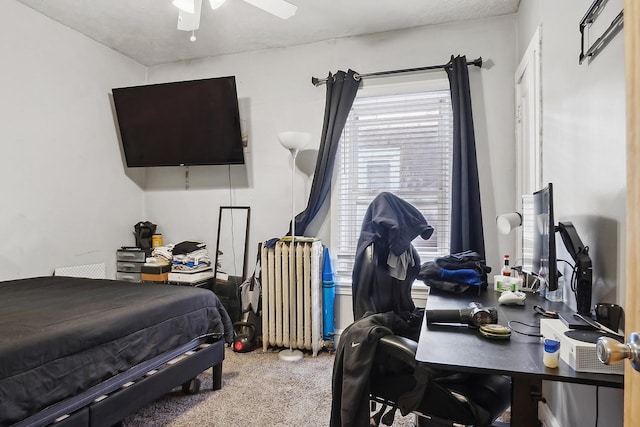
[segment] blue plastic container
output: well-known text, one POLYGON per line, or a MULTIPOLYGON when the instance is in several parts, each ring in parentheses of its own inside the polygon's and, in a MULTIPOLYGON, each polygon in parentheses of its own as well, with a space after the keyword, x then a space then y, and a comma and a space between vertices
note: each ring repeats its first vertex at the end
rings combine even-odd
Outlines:
POLYGON ((329 253, 329 249, 325 246, 323 257, 323 268, 322 272, 323 286, 323 339, 326 341, 332 341, 334 333, 334 313, 335 291, 335 287, 333 271, 329 253))

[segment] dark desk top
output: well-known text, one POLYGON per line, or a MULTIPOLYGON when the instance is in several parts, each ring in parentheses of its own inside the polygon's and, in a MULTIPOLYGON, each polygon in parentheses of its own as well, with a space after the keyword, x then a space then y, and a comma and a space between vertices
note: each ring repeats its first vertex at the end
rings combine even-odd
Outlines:
POLYGON ((493 290, 482 291, 481 295, 474 293, 458 295, 432 289, 427 301, 427 309, 452 308, 466 308, 469 302, 479 302, 485 307, 495 307, 498 311, 498 323, 506 326, 511 320, 512 332, 510 340, 493 340, 482 337, 477 329, 464 326, 426 324, 426 315, 423 321, 416 359, 431 366, 456 370, 500 374, 513 377, 524 376, 533 376, 542 380, 569 382, 618 388, 622 388, 624 384, 624 375, 576 372, 561 359, 559 368, 553 369, 547 368, 543 363, 543 345, 539 336, 528 336, 514 331, 540 335, 539 322, 542 316, 534 311, 533 307, 538 304, 547 310, 562 311, 569 311, 568 306, 558 302, 550 302, 536 294, 527 293, 527 299, 524 306, 510 306, 497 304, 499 294, 493 290), (531 327, 515 322, 523 322, 531 327))

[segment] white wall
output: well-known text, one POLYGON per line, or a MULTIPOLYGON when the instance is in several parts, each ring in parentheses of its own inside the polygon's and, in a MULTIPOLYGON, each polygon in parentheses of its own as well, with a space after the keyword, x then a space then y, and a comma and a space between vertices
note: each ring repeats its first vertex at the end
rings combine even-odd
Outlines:
MULTIPOLYGON (((325 86, 313 87, 310 76, 325 77, 331 71, 350 68, 363 73, 447 63, 452 54, 463 54, 470 60, 482 56, 490 67, 480 69, 470 67, 479 164, 488 263, 499 269, 500 254, 513 251, 513 244, 508 238, 498 242, 495 226, 495 213, 513 210, 514 175, 513 74, 515 70, 515 15, 497 18, 419 28, 363 37, 356 37, 282 49, 276 49, 156 66, 149 69, 149 83, 229 75, 236 75, 243 125, 249 138, 246 166, 223 166, 190 170, 190 182, 199 181, 197 187, 185 192, 184 170, 178 169, 148 169, 145 200, 148 216, 161 226, 166 241, 177 241, 193 235, 214 245, 219 206, 231 203, 251 206, 250 260, 254 259, 258 242, 286 234, 291 216, 291 163, 289 153, 279 145, 277 132, 288 130, 304 130, 312 133, 313 148, 318 148, 324 110, 325 86), (231 171, 231 191, 228 185, 231 171)), ((296 212, 301 211, 306 204, 311 181, 299 171, 296 177, 296 212)), ((318 237, 330 245, 329 232, 325 225, 318 237)), ((339 315, 337 328, 346 326, 351 320, 339 315)))
MULTIPOLYGON (((585 242, 592 247, 597 300, 623 303, 625 180, 623 41, 619 35, 592 64, 577 65, 579 42, 578 23, 592 1, 522 0, 518 17, 512 16, 428 27, 271 50, 145 68, 14 1, 0 3, 0 12, 8 18, 0 30, 0 49, 4 56, 0 89, 3 198, 0 231, 0 280, 50 274, 55 267, 105 261, 109 277, 114 277, 116 247, 134 242, 130 230, 139 219, 158 223, 167 243, 200 238, 214 246, 219 205, 251 205, 250 261, 254 258, 257 242, 285 234, 290 218, 290 155, 277 142, 277 133, 284 130, 310 130, 317 147, 321 131, 325 89, 310 84, 310 76, 325 77, 329 71, 351 68, 362 73, 445 63, 451 54, 465 54, 469 60, 482 55, 490 67, 470 71, 476 130, 488 264, 498 269, 501 254, 514 251, 512 239, 496 236, 495 214, 514 210, 514 169, 513 82, 515 67, 536 27, 543 25, 543 110, 544 180, 555 183, 557 219, 573 221, 585 242), (119 148, 108 95, 113 87, 225 75, 237 76, 244 132, 249 136, 246 166, 191 168, 188 181, 181 168, 125 169, 119 148)), ((591 387, 546 386, 545 394, 563 426, 591 424, 595 392, 591 387)), ((621 391, 600 390, 601 418, 608 417, 607 425, 621 425, 621 391)), ((298 170, 296 178, 296 212, 305 206, 311 181, 298 170)), ((330 244, 326 226, 320 238, 330 244)), ((620 9, 616 0, 607 7, 620 9)))
POLYGON ((145 68, 131 60, 37 13, 15 1, 2 1, 0 5, 0 15, 8 17, 0 28, 0 51, 3 57, 0 84, 0 131, 2 148, 0 174, 2 201, 0 211, 0 280, 52 274, 55 267, 105 262, 108 276, 115 277, 115 250, 122 245, 134 243, 131 236, 132 226, 142 218, 144 201, 141 189, 125 176, 111 112, 109 93, 113 86, 144 82, 145 68))
MULTIPOLYGON (((2 133, 6 146, 2 179, 20 184, 4 188, 5 199, 13 201, 0 212, 5 224, 0 235, 6 243, 0 253, 4 266, 1 279, 48 273, 55 267, 105 261, 109 278, 114 276, 114 250, 121 245, 133 244, 132 226, 141 219, 157 223, 166 243, 198 238, 214 246, 220 205, 251 205, 250 264, 259 242, 286 233, 291 213, 290 154, 278 144, 277 133, 284 130, 305 130, 313 133, 313 149, 318 147, 324 110, 325 86, 315 87, 310 83, 311 76, 325 77, 329 71, 352 68, 363 73, 446 63, 452 54, 465 54, 469 60, 482 56, 489 66, 471 71, 478 155, 482 168, 480 173, 488 264, 498 267, 501 253, 512 251, 512 243, 496 239, 495 214, 513 209, 513 91, 511 80, 515 65, 515 15, 336 40, 284 49, 274 49, 145 68, 18 3, 5 1, 1 7, 12 18, 2 29, 2 50, 11 60, 3 70, 2 133), (191 167, 188 180, 182 168, 129 169, 124 167, 111 111, 109 94, 112 87, 235 74, 237 78, 243 130, 249 137, 246 166, 191 167), (35 263, 30 258, 34 252, 48 254, 35 263)), ((295 189, 296 212, 305 207, 312 179, 298 170, 295 189)), ((327 219, 318 237, 330 245, 327 219)))
MULTIPOLYGON (((543 180, 554 184, 555 220, 573 222, 585 245, 590 246, 594 277, 594 304, 603 301, 624 304, 625 229, 626 191, 625 99, 623 34, 621 33, 590 63, 579 64, 580 42, 579 24, 593 0, 578 0, 567 2, 548 0, 522 0, 518 14, 518 59, 522 55, 537 26, 542 25, 543 180)), ((545 383, 544 393, 562 426, 594 425, 596 389, 592 387, 545 383)), ((622 391, 600 388, 600 421, 608 426, 622 425, 622 391)), ((592 43, 622 8, 622 0, 611 0, 589 36, 592 43)), ((569 302, 575 306, 575 300, 570 296, 569 302)), ((571 260, 564 250, 562 256, 571 260)), ((563 246, 559 238, 559 249, 563 246)))

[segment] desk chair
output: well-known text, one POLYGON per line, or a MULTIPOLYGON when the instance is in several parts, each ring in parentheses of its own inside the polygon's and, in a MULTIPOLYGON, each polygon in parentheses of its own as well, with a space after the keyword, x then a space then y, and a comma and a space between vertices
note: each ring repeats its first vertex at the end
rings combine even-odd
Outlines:
MULTIPOLYGON (((503 376, 460 373, 432 369, 415 361, 418 335, 421 317, 419 322, 409 319, 409 323, 416 323, 417 327, 404 332, 411 337, 396 335, 388 335, 380 338, 370 379, 370 398, 374 412, 373 423, 378 426, 380 422, 390 422, 395 411, 391 412, 387 419, 383 418, 387 408, 399 408, 406 416, 405 409, 418 415, 418 426, 489 426, 508 409, 511 401, 511 384, 509 378, 503 376), (383 404, 381 408, 373 403, 383 404)), ((421 310, 416 310, 410 296, 410 288, 405 281, 400 281, 389 277, 385 262, 380 263, 373 244, 365 250, 362 260, 361 271, 365 280, 375 282, 373 287, 380 287, 386 284, 395 288, 394 296, 403 299, 402 303, 385 297, 383 310, 398 306, 404 309, 400 317, 405 317, 407 312, 423 314, 421 310)), ((408 278, 413 282, 413 273, 408 273, 408 278)), ((419 255, 414 254, 419 268, 419 255)), ((363 285, 354 280, 354 286, 363 285)))
POLYGON ((397 408, 405 415, 415 411, 420 415, 420 425, 463 425, 488 426, 509 407, 511 400, 511 383, 509 378, 496 375, 474 375, 432 370, 414 360, 424 311, 417 310, 411 298, 411 288, 420 270, 420 257, 411 243, 416 237, 430 238, 433 231, 421 212, 409 203, 391 193, 382 192, 372 201, 365 214, 355 256, 352 278, 353 312, 355 321, 345 329, 339 341, 334 364, 332 390, 331 426, 355 425, 362 426, 369 425, 370 402, 380 402, 394 409, 388 412, 385 407, 377 411, 371 421, 377 426, 380 422, 391 425, 397 408))

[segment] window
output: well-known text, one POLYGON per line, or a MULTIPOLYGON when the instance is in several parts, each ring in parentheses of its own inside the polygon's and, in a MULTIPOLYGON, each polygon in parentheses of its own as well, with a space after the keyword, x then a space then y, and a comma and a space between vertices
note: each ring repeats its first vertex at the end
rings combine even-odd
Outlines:
POLYGON ((392 192, 412 204, 425 215, 426 219, 435 229, 433 236, 428 240, 418 237, 413 243, 420 255, 422 262, 447 254, 449 249, 450 195, 452 120, 451 102, 448 81, 438 81, 437 89, 425 89, 423 83, 418 91, 414 85, 393 85, 393 92, 378 88, 371 90, 363 89, 355 101, 344 129, 336 162, 336 175, 333 193, 333 225, 332 248, 336 265, 334 269, 339 281, 346 284, 350 281, 362 221, 369 204, 377 194, 383 191, 392 192))

